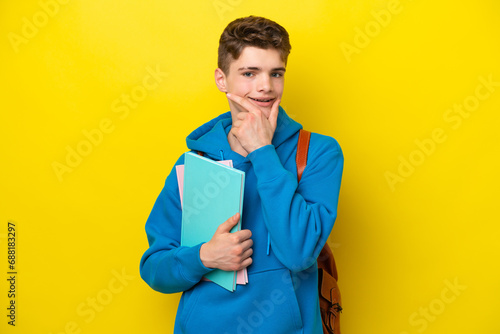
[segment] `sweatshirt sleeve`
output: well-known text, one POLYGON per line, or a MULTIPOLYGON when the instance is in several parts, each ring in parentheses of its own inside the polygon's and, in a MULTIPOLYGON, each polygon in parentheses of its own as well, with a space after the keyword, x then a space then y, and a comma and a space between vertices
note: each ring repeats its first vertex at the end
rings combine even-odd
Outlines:
POLYGON ((140 260, 140 274, 144 281, 154 290, 164 293, 173 293, 187 290, 199 282, 203 275, 213 270, 204 266, 199 255, 201 244, 193 247, 180 246, 182 214, 175 167, 167 178, 164 187, 157 199, 146 223, 146 231, 149 247, 140 260))
POLYGON ((289 269, 293 271, 302 271, 313 264, 327 240, 335 221, 337 214, 337 207, 343 168, 343 156, 340 146, 333 138, 316 134, 312 134, 309 148, 307 165, 303 173, 300 183, 298 183, 296 173, 291 172, 284 168, 273 145, 268 145, 255 150, 248 156, 252 163, 257 177, 257 188, 261 199, 264 221, 269 232, 272 249, 280 261, 289 269))

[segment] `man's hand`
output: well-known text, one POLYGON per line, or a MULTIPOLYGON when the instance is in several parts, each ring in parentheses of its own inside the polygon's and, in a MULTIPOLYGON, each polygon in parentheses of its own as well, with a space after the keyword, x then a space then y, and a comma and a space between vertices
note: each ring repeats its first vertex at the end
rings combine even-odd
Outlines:
POLYGON ((237 213, 219 226, 216 231, 211 240, 201 246, 200 251, 200 257, 203 264, 209 268, 216 268, 227 271, 237 271, 247 267, 252 263, 251 255, 253 254, 252 246, 254 242, 249 238, 253 235, 250 230, 243 230, 232 233, 229 231, 238 223, 240 215, 237 213))
POLYGON ((261 109, 253 104, 248 100, 242 97, 228 93, 227 98, 237 104, 243 111, 238 113, 232 125, 231 134, 234 135, 248 154, 261 147, 271 144, 277 124, 277 120, 279 109, 280 98, 277 98, 271 107, 270 113, 268 117, 263 113, 261 109))

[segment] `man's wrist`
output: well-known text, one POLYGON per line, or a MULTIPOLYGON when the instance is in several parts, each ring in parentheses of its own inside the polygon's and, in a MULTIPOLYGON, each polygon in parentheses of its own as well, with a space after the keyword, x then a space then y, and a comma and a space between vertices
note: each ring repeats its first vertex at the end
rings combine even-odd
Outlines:
POLYGON ((247 152, 249 154, 259 149, 268 145, 271 145, 271 143, 267 143, 269 144, 260 144, 253 146, 250 148, 245 148, 245 149, 247 152))
POLYGON ((200 248, 199 255, 200 255, 200 259, 202 263, 206 268, 210 268, 210 269, 214 268, 213 265, 212 261, 209 260, 209 256, 208 255, 209 251, 207 249, 207 243, 203 243, 200 248))

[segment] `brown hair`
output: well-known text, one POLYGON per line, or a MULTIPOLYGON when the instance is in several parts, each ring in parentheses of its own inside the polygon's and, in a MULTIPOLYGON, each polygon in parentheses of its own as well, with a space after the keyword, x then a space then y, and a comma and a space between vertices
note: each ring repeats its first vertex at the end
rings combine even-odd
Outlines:
POLYGON ((218 66, 225 74, 229 74, 229 68, 231 61, 237 60, 245 47, 250 46, 266 49, 273 48, 278 50, 282 60, 286 65, 288 56, 291 49, 288 32, 279 24, 266 18, 253 16, 248 16, 231 21, 223 32, 219 40, 218 57, 218 66))

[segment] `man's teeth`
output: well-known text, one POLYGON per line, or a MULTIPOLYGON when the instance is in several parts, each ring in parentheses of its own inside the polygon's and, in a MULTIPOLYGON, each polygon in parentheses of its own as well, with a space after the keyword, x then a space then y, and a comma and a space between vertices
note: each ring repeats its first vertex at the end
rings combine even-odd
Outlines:
POLYGON ((250 99, 261 102, 269 102, 273 100, 271 99, 269 99, 265 100, 252 98, 250 99))

